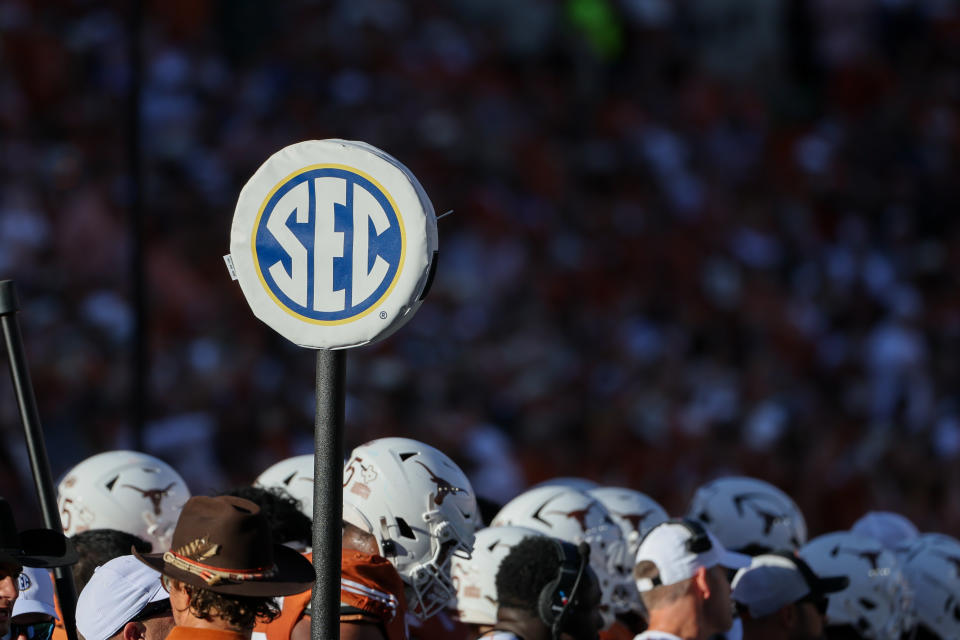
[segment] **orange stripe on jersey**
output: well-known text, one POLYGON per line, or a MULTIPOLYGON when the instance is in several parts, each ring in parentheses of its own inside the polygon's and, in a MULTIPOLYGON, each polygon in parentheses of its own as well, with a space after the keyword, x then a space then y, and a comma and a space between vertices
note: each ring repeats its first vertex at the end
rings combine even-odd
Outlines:
POLYGON ((609 629, 599 631, 599 636, 600 640, 631 640, 637 635, 630 631, 630 629, 617 619, 609 629))
MULTIPOLYGON (((403 583, 395 568, 385 558, 344 548, 341 559, 341 603, 359 610, 381 623, 388 636, 388 640, 407 640, 406 621, 407 606, 403 591, 403 583)), ((303 616, 312 596, 311 589, 282 599, 281 615, 270 623, 258 623, 254 630, 265 633, 267 640, 288 640, 295 625, 303 616)), ((312 554, 305 554, 308 559, 312 560, 312 554)), ((351 620, 342 619, 345 623, 351 620)))

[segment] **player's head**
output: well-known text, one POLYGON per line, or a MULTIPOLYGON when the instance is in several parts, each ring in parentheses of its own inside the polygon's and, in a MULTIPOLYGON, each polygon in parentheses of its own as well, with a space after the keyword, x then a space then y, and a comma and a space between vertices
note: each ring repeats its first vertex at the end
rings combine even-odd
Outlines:
POLYGON ((501 562, 495 578, 501 614, 506 608, 526 612, 549 637, 565 640, 595 640, 603 622, 599 609, 601 598, 598 582, 589 562, 590 546, 583 542, 577 546, 545 536, 538 535, 525 538, 513 546, 501 562))
POLYGON ((845 531, 825 534, 812 540, 800 549, 799 554, 817 575, 829 575, 846 576, 850 582, 847 588, 829 595, 826 634, 828 638, 854 637, 869 640, 898 640, 903 632, 912 628, 912 599, 910 589, 903 575, 895 554, 875 539, 845 531))
POLYGON ((625 613, 636 609, 636 592, 630 583, 630 565, 624 565, 625 545, 620 531, 601 502, 581 491, 560 485, 531 488, 505 505, 493 520, 493 526, 511 525, 527 527, 572 544, 587 542, 591 548, 590 563, 599 580, 603 597, 601 607, 605 628, 612 624, 617 613, 625 613))
POLYGON ((729 630, 733 622, 730 586, 727 576, 728 571, 749 565, 750 557, 726 550, 721 542, 700 523, 690 519, 672 519, 659 524, 648 532, 638 548, 633 574, 637 588, 650 615, 651 627, 663 631, 675 630, 684 618, 695 626, 695 636, 704 637, 729 630))
POLYGON ((55 606, 53 584, 50 578, 49 570, 36 568, 25 567, 17 580, 19 594, 14 604, 10 621, 10 631, 9 640, 50 640, 55 622, 60 618, 55 606))
POLYGON ((227 491, 223 494, 247 499, 258 505, 269 525, 274 542, 302 551, 312 546, 312 530, 311 519, 301 512, 299 501, 287 492, 278 487, 242 486, 227 491))
POLYGON ((70 538, 78 555, 78 561, 72 568, 77 593, 81 592, 84 587, 89 581, 98 567, 117 557, 129 555, 132 547, 143 553, 148 553, 152 551, 152 544, 135 535, 113 529, 93 529, 75 534, 70 538))
POLYGON ((302 513, 312 520, 313 516, 313 498, 314 456, 310 454, 305 454, 284 459, 270 466, 257 477, 254 483, 257 486, 268 488, 278 488, 285 491, 298 501, 298 507, 302 513))
POLYGON ((70 535, 93 529, 108 528, 127 532, 150 542, 155 552, 169 549, 172 533, 183 505, 190 497, 190 492, 181 476, 168 464, 155 457, 135 451, 107 451, 86 459, 67 472, 58 486, 58 503, 65 534, 70 535))
POLYGON ((700 521, 721 541, 726 548, 751 555, 783 550, 796 550, 806 542, 807 528, 803 515, 795 503, 787 494, 768 482, 751 477, 731 476, 716 479, 703 485, 695 492, 687 512, 687 517, 700 521))
POLYGON ((791 640, 822 640, 829 594, 843 590, 850 583, 846 576, 819 576, 794 552, 786 551, 772 554, 763 554, 753 557, 750 566, 739 570, 732 581, 733 597, 743 625, 745 637, 791 640))
POLYGON ((914 594, 916 631, 918 639, 935 639, 960 638, 960 541, 945 535, 921 535, 898 554, 903 572, 914 594))
POLYGON ((476 532, 473 552, 470 558, 454 556, 451 562, 451 574, 453 583, 456 589, 457 611, 461 622, 476 625, 494 625, 497 621, 498 594, 496 588, 496 577, 500 563, 513 547, 526 537, 542 535, 538 532, 524 527, 504 526, 480 529, 476 532))
POLYGON ((431 446, 413 439, 393 437, 375 440, 353 449, 344 471, 343 494, 343 520, 374 536, 381 554, 395 565, 407 588, 410 610, 420 618, 429 617, 444 607, 455 593, 449 574, 449 562, 454 555, 469 557, 473 547, 474 532, 480 525, 474 491, 465 474, 448 456, 431 446))

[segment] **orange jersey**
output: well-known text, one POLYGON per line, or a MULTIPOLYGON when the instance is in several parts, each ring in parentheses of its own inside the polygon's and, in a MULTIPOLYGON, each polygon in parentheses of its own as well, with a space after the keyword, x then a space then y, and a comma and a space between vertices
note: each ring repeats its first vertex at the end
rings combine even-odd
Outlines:
MULTIPOLYGON (((361 619, 381 624, 389 640, 407 640, 406 619, 406 605, 402 580, 394 567, 385 558, 349 549, 343 549, 341 561, 341 622, 361 619)), ((258 623, 253 632, 263 633, 267 640, 289 640, 294 627, 305 614, 312 598, 312 591, 308 590, 282 599, 280 616, 270 623, 258 623)), ((312 554, 305 554, 307 558, 312 560, 312 554)))
MULTIPOLYGON (((305 610, 309 604, 312 596, 312 590, 309 589, 301 593, 283 597, 277 599, 281 612, 279 616, 269 623, 257 620, 251 640, 290 640, 292 629, 303 615, 305 610)), ((305 553, 305 557, 312 562, 312 553, 305 553)))
MULTIPOLYGON (((407 608, 402 581, 394 566, 382 556, 366 554, 355 550, 344 550, 342 555, 341 576, 341 605, 355 609, 375 618, 382 624, 389 640, 404 640, 408 638, 406 622, 407 608)), ((341 621, 349 621, 342 612, 341 621)))
POLYGON ((68 640, 68 636, 63 621, 63 616, 61 612, 59 600, 59 594, 57 593, 55 577, 52 571, 48 571, 49 575, 54 587, 54 604, 56 615, 55 626, 50 640, 68 640))
POLYGON ((620 621, 616 620, 608 629, 599 632, 599 640, 631 640, 637 635, 620 621))

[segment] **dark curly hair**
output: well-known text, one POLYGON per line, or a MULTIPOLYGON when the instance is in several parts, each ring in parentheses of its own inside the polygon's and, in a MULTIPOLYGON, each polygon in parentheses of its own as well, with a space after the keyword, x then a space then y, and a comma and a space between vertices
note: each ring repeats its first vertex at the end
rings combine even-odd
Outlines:
POLYGON ((280 614, 280 610, 274 598, 270 597, 261 597, 228 595, 180 582, 190 597, 189 611, 196 617, 208 621, 213 621, 214 617, 222 619, 234 627, 243 629, 252 628, 258 620, 269 622, 275 619, 280 614))
POLYGON ((231 489, 221 494, 243 498, 251 501, 259 506, 268 523, 272 537, 275 543, 280 544, 291 542, 300 542, 308 546, 312 546, 312 521, 300 511, 300 501, 295 498, 281 488, 274 487, 266 488, 255 486, 243 486, 231 489))
POLYGON ((560 562, 557 553, 557 543, 551 538, 543 536, 527 536, 515 545, 501 562, 496 577, 496 587, 500 606, 528 610, 536 610, 540 593, 544 586, 557 577, 560 562))
POLYGON ((79 560, 72 568, 73 577, 78 594, 91 578, 96 568, 117 557, 131 554, 131 548, 135 548, 140 553, 149 553, 152 549, 152 544, 135 535, 114 529, 94 529, 74 534, 70 539, 77 552, 79 560))

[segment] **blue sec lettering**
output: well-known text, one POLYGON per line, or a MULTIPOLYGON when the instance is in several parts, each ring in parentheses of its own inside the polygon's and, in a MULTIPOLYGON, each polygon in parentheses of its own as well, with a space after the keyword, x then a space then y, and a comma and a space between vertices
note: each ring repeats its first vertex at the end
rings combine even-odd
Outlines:
POLYGON ((298 174, 281 185, 266 203, 257 225, 254 246, 254 258, 265 284, 276 299, 290 311, 310 320, 332 322, 344 321, 363 313, 382 299, 397 277, 403 252, 399 217, 387 195, 367 178, 347 170, 336 168, 317 168, 298 174))

